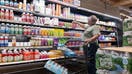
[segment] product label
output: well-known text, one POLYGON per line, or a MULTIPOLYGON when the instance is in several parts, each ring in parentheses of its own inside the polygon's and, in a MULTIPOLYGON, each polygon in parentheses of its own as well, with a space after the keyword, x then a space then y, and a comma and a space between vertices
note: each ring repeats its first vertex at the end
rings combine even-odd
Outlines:
POLYGON ((12 62, 13 60, 13 56, 8 56, 8 62, 12 62))
POLYGON ((2 62, 4 63, 8 61, 8 57, 7 56, 3 56, 5 57, 2 57, 2 62))

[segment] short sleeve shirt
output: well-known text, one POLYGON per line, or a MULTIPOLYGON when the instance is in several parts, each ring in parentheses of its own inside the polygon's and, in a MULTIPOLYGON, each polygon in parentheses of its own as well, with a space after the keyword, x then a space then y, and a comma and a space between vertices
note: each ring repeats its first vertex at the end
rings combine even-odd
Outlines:
MULTIPOLYGON (((82 37, 82 40, 87 40, 85 39, 90 38, 97 34, 100 34, 99 26, 95 25, 91 26, 85 25, 85 30, 82 37)), ((94 41, 97 42, 97 41, 98 40, 94 41)))

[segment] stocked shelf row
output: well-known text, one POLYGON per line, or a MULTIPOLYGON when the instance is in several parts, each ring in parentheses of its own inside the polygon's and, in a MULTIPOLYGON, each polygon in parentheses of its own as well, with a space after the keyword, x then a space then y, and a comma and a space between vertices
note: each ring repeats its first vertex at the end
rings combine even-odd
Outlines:
MULTIPOLYGON (((33 11, 29 11, 17 8, 10 7, 6 6, 1 6, 0 4, 0 8, 2 8, 12 10, 17 12, 21 12, 22 14, 22 12, 29 13, 39 16, 44 17, 57 18, 61 20, 72 21, 75 19, 69 18, 58 16, 53 15, 55 16, 52 15, 48 15, 40 13, 35 12, 33 11)), ((78 21, 84 23, 88 23, 83 21, 78 20, 78 21)))
POLYGON ((121 21, 121 19, 117 17, 106 14, 95 11, 88 9, 77 6, 67 3, 61 1, 55 0, 46 0, 50 2, 59 4, 70 7, 80 10, 93 13, 104 16, 112 18, 117 19, 121 21))
POLYGON ((12 49, 17 48, 21 48, 19 49, 24 48, 53 48, 53 46, 18 46, 12 47, 14 46, 10 46, 8 47, 0 47, 0 49, 10 49, 10 48, 12 49))
POLYGON ((53 26, 40 24, 34 24, 26 22, 20 22, 7 20, 0 20, 0 22, 7 23, 19 24, 24 25, 30 26, 34 26, 46 28, 55 28, 64 29, 75 30, 84 31, 84 29, 76 28, 69 28, 65 27, 53 26))
POLYGON ((39 62, 43 61, 52 60, 63 59, 64 57, 63 55, 62 57, 54 58, 41 59, 35 60, 22 61, 14 62, 1 63, 0 62, 0 66, 12 65, 19 64, 30 63, 35 62, 39 62))

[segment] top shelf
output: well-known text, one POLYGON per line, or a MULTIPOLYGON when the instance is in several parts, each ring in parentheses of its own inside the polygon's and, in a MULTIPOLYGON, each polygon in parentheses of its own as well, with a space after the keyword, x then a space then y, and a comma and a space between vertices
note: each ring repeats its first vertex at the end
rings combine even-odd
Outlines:
POLYGON ((121 19, 117 17, 110 15, 102 13, 88 9, 77 6, 70 4, 60 1, 54 0, 46 0, 49 2, 60 4, 66 6, 78 9, 79 10, 80 10, 93 13, 104 16, 116 19, 121 21, 121 19))
MULTIPOLYGON (((31 13, 35 15, 44 17, 57 18, 63 20, 69 21, 73 21, 75 19, 70 18, 66 18, 59 16, 46 15, 41 13, 38 13, 33 11, 29 11, 17 8, 5 6, 0 5, 0 8, 8 9, 19 12, 23 13, 21 12, 31 13)), ((76 20, 82 23, 88 23, 83 21, 78 20, 76 20)))
POLYGON ((109 27, 117 28, 118 27, 110 25, 100 24, 96 24, 99 25, 109 27))

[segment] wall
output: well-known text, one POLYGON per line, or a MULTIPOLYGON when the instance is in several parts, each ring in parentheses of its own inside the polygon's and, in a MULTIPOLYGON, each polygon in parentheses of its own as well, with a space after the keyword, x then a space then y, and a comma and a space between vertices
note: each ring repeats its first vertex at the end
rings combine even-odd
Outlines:
POLYGON ((120 17, 119 13, 120 13, 118 8, 116 7, 112 7, 112 6, 107 4, 107 7, 105 7, 105 4, 99 0, 81 0, 81 7, 87 8, 93 10, 107 14, 115 16, 120 17), (107 9, 107 10, 106 11, 106 9, 107 9))

